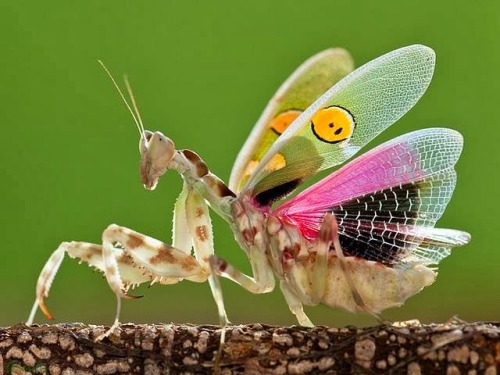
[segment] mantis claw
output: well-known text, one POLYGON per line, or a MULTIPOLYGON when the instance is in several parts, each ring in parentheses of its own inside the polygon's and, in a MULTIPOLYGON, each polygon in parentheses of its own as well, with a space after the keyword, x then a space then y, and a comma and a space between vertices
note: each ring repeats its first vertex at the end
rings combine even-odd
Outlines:
POLYGON ((121 298, 135 300, 135 299, 139 299, 145 297, 142 295, 133 295, 126 293, 122 293, 120 296, 121 298))
POLYGON ((50 312, 47 307, 44 301, 44 299, 42 299, 38 301, 38 306, 39 304, 40 309, 44 315, 47 319, 52 320, 54 319, 54 317, 50 312))

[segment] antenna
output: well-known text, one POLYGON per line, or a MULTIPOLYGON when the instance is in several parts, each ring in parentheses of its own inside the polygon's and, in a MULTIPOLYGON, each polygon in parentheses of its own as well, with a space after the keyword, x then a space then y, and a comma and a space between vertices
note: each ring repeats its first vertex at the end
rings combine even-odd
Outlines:
POLYGON ((98 60, 99 63, 105 71, 108 76, 117 90, 121 98, 132 116, 141 136, 145 139, 145 133, 141 118, 138 111, 128 80, 125 75, 125 83, 133 105, 135 112, 132 109, 121 90, 110 72, 101 60, 98 60))
POLYGON ((139 124, 142 130, 143 135, 145 132, 141 116, 137 106, 133 92, 130 84, 127 75, 124 75, 124 80, 127 90, 128 93, 132 103, 133 108, 136 114, 138 121, 139 124))

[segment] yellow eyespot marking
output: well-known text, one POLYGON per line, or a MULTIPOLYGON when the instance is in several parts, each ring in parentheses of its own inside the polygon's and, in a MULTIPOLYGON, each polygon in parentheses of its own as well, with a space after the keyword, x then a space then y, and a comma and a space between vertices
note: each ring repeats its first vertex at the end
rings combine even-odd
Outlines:
MULTIPOLYGON (((263 169, 268 172, 272 172, 284 168, 286 165, 286 161, 283 155, 279 154, 275 154, 269 161, 263 169)), ((249 178, 254 172, 259 164, 259 161, 251 160, 247 165, 244 171, 241 181, 241 187, 247 182, 249 178)))
POLYGON ((242 185, 244 184, 253 173, 257 167, 259 163, 259 162, 255 160, 251 160, 247 165, 244 171, 242 178, 242 185))
POLYGON ((282 155, 278 153, 273 156, 269 161, 264 168, 267 171, 271 172, 276 171, 285 167, 286 165, 286 161, 283 155, 282 155))
POLYGON ((311 118, 311 128, 315 136, 320 140, 325 142, 334 144, 345 140, 351 137, 355 128, 355 120, 353 115, 345 108, 338 106, 332 106, 318 110, 311 118))
POLYGON ((269 126, 278 136, 282 134, 288 127, 303 111, 297 110, 288 110, 283 112, 282 112, 272 119, 269 126))

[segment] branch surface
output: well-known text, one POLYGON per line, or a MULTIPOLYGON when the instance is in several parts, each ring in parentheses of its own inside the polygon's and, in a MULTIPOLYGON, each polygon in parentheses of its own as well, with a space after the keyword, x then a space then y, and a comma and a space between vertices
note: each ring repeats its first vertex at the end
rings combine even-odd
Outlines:
POLYGON ((98 343, 95 338, 104 333, 107 327, 78 324, 36 325, 29 327, 22 324, 7 328, 0 328, 0 374, 44 374, 67 375, 112 374, 210 374, 216 372, 226 375, 237 374, 438 374, 500 375, 500 322, 490 323, 483 322, 469 323, 454 321, 444 324, 423 325, 417 322, 411 322, 362 328, 349 327, 341 328, 315 327, 280 327, 257 324, 228 327, 224 346, 220 349, 220 327, 204 325, 183 325, 165 324, 145 325, 123 324, 109 337, 98 343), (219 352, 220 360, 215 364, 219 352))

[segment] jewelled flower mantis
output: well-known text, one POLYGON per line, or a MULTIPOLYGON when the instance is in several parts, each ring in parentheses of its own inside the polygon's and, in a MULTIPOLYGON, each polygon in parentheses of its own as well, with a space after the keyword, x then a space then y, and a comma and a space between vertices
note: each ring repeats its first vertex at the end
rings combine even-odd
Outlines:
POLYGON ((383 55, 352 72, 352 62, 348 53, 340 49, 326 50, 312 57, 296 70, 273 97, 254 128, 235 162, 228 187, 212 173, 197 154, 189 150, 176 150, 173 142, 159 131, 153 132, 144 129, 130 87, 127 83, 133 110, 119 91, 138 125, 141 178, 146 190, 154 189, 160 177, 168 170, 176 170, 184 180, 183 189, 175 205, 172 246, 127 228, 112 224, 103 232, 101 245, 81 242, 63 242, 47 261, 38 279, 35 304, 28 320, 30 325, 39 305, 47 317, 51 316, 43 302, 65 254, 83 261, 103 272, 118 301, 115 323, 109 333, 118 325, 121 298, 132 298, 127 292, 131 286, 142 283, 172 284, 185 279, 196 282, 209 281, 222 327, 228 323, 218 280, 220 276, 230 279, 252 293, 265 293, 273 290, 277 278, 288 306, 301 325, 313 325, 303 310, 303 305, 322 304, 351 311, 364 311, 375 315, 388 308, 400 305, 408 298, 435 281, 437 264, 450 253, 452 247, 464 245, 471 239, 469 234, 458 230, 433 228, 451 198, 456 181, 454 168, 462 149, 462 137, 458 132, 443 128, 424 129, 400 136, 371 150, 343 166, 335 172, 283 203, 272 205, 293 192, 303 181, 321 171, 344 163, 376 136, 406 113, 421 97, 430 83, 436 58, 430 47, 413 45, 383 55), (248 257, 253 275, 245 275, 215 254, 209 207, 228 222, 238 243, 248 257))

